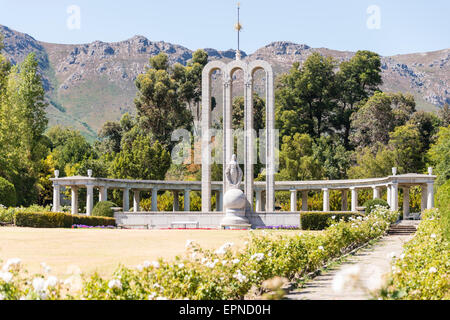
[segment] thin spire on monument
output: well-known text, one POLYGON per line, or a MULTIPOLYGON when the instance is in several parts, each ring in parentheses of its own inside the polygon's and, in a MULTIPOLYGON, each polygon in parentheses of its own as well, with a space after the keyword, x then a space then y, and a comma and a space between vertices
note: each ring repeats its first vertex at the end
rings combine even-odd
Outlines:
POLYGON ((235 26, 235 30, 237 31, 237 45, 236 56, 236 60, 240 60, 241 59, 240 46, 240 31, 242 30, 242 26, 240 23, 240 4, 238 1, 237 6, 237 22, 235 26))

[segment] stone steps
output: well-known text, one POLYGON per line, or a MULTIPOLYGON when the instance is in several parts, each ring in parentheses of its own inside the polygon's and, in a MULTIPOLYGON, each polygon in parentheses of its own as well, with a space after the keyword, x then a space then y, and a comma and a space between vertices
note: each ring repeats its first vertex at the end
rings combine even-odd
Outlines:
POLYGON ((416 228, 414 225, 406 225, 399 223, 401 224, 392 225, 388 232, 389 235, 410 235, 415 233, 417 229, 416 228))

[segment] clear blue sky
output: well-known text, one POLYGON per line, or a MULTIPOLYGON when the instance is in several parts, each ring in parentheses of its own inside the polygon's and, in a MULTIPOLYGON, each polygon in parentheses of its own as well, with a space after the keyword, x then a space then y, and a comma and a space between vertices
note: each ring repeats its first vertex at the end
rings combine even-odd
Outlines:
MULTIPOLYGON (((450 47, 450 0, 251 0, 241 0, 241 20, 244 28, 241 34, 241 49, 249 53, 273 41, 283 40, 307 44, 313 47, 327 47, 333 49, 355 51, 359 49, 368 49, 384 55, 419 52, 438 50, 450 47), (370 5, 377 5, 380 11, 380 29, 368 29, 367 20, 373 15, 366 13, 370 5)), ((191 49, 210 47, 223 50, 236 47, 236 37, 233 26, 236 21, 236 1, 228 0, 113 0, 42 0, 38 1, 26 0, 0 0, 0 23, 16 30, 29 34, 38 40, 56 43, 86 43, 98 40, 110 42, 124 40, 138 34, 155 41, 161 40, 185 46, 191 49), (67 26, 68 15, 67 8, 71 5, 77 5, 81 11, 81 29, 70 30, 67 26)))

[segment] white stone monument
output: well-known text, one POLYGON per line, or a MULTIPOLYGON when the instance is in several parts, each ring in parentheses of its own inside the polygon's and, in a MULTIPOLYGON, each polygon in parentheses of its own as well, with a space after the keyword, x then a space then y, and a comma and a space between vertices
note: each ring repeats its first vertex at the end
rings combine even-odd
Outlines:
POLYGON ((242 182, 243 173, 236 159, 236 155, 233 155, 231 160, 228 165, 225 172, 227 188, 227 191, 224 196, 224 202, 225 216, 221 223, 221 228, 238 229, 249 229, 251 225, 245 215, 246 211, 246 207, 248 207, 247 198, 240 188, 241 180, 242 182))

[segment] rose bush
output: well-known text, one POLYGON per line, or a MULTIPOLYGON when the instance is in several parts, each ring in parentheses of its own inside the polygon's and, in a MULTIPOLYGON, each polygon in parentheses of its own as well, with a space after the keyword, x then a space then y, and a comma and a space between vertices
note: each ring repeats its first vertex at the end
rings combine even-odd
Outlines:
POLYGON ((242 250, 235 250, 232 243, 227 243, 216 250, 206 250, 189 240, 186 245, 186 254, 170 262, 162 260, 144 263, 133 268, 120 266, 110 278, 103 278, 97 274, 84 277, 81 289, 74 291, 71 282, 58 280, 54 286, 45 285, 49 279, 36 280, 36 289, 31 278, 22 280, 19 272, 6 282, 0 276, 0 294, 3 299, 62 299, 91 299, 95 300, 130 299, 136 300, 147 299, 188 299, 197 300, 206 299, 213 300, 242 299, 253 288, 260 288, 265 280, 280 276, 292 280, 320 268, 329 261, 368 241, 384 234, 392 223, 398 219, 398 212, 392 212, 384 208, 378 208, 370 214, 364 217, 352 218, 348 221, 336 220, 323 232, 316 234, 304 234, 300 232, 295 235, 278 234, 269 236, 265 231, 259 232, 250 231, 250 238, 242 250))
POLYGON ((405 245, 403 254, 395 260, 392 266, 392 271, 390 275, 389 285, 380 292, 380 297, 387 299, 422 300, 435 300, 450 299, 450 243, 444 235, 443 226, 440 222, 442 218, 442 211, 438 209, 432 209, 424 212, 422 219, 414 238, 405 245))

